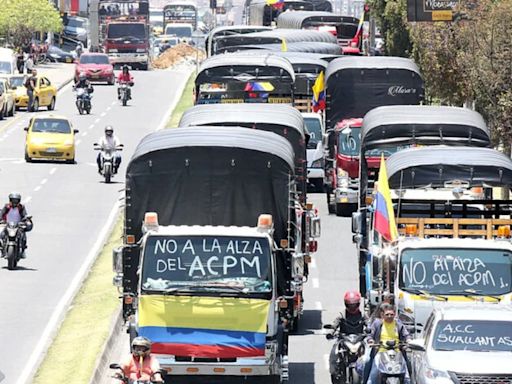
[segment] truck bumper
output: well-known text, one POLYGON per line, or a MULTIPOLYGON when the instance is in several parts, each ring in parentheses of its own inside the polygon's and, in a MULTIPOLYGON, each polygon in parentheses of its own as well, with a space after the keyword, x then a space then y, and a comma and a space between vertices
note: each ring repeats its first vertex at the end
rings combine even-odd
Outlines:
POLYGON ((108 55, 111 60, 112 64, 148 64, 148 53, 108 53, 108 55))
POLYGON ((335 202, 339 204, 357 204, 358 202, 358 192, 359 191, 348 188, 337 188, 335 191, 335 202))
POLYGON ((323 181, 325 174, 325 172, 323 168, 307 168, 307 175, 308 179, 320 179, 323 181))
POLYGON ((168 375, 175 376, 215 376, 219 377, 226 376, 238 376, 242 377, 253 376, 251 377, 265 376, 282 375, 284 370, 288 371, 283 364, 281 364, 280 359, 269 361, 264 357, 260 358, 239 358, 234 362, 186 362, 176 361, 173 356, 169 356, 157 355, 161 367, 166 370, 168 375))

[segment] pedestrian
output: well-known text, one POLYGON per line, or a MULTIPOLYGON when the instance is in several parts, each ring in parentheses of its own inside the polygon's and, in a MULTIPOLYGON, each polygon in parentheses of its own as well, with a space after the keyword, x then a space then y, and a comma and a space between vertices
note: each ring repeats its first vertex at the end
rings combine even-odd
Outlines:
POLYGON ((27 93, 28 97, 27 112, 33 112, 34 93, 37 83, 37 70, 32 68, 31 75, 26 79, 25 84, 24 83, 27 93))
POLYGON ((31 54, 25 54, 24 65, 24 69, 23 73, 26 74, 30 74, 34 68, 33 55, 31 54))

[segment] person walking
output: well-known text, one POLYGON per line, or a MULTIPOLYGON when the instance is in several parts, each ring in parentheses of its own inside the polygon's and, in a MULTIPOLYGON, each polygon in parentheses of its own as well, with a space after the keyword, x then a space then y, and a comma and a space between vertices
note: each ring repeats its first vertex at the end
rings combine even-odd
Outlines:
POLYGON ((25 86, 28 98, 27 108, 27 112, 33 112, 34 93, 37 85, 37 71, 36 69, 32 69, 31 73, 31 77, 30 75, 25 82, 25 86))

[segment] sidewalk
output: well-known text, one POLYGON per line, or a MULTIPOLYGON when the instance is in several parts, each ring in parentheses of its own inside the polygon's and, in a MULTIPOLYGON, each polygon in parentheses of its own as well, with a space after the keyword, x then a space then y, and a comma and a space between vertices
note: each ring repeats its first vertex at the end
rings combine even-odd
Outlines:
POLYGON ((46 76, 50 81, 54 85, 58 88, 56 89, 59 90, 72 81, 74 76, 75 64, 55 63, 48 63, 35 66, 39 74, 46 76))

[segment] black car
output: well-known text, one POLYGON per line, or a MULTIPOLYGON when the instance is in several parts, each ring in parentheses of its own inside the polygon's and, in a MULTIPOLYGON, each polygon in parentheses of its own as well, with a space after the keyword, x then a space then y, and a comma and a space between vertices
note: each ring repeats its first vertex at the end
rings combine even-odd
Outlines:
POLYGON ((53 62, 73 63, 74 59, 74 56, 69 52, 65 51, 62 49, 56 46, 50 45, 46 54, 49 59, 53 62))

